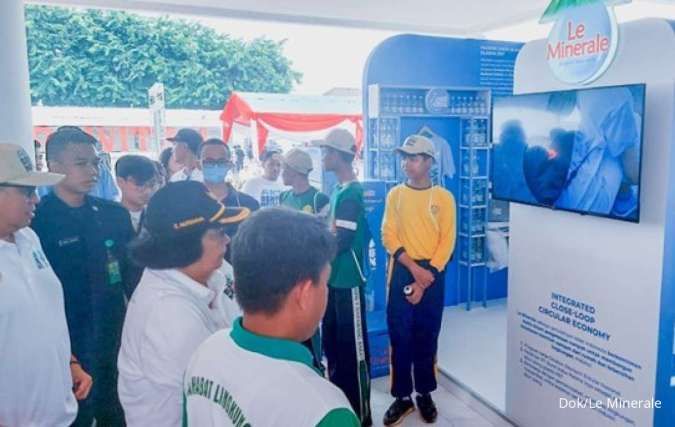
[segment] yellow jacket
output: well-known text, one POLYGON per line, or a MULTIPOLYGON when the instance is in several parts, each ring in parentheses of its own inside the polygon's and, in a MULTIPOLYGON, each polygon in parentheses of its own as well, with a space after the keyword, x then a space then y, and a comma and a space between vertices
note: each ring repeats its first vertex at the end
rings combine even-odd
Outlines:
POLYGON ((415 189, 405 184, 400 184, 390 190, 387 196, 382 231, 383 245, 392 256, 402 249, 414 260, 430 260, 430 264, 439 271, 443 271, 454 250, 456 238, 456 205, 453 195, 445 189, 439 186, 434 186, 427 189, 415 189))

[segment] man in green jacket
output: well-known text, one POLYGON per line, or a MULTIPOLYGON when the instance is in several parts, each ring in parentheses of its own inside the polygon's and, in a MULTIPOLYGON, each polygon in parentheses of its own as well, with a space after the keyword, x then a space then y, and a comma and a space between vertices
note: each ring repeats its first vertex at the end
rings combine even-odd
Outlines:
POLYGON ((372 425, 370 405, 370 378, 368 362, 369 358, 363 289, 366 280, 362 269, 368 238, 363 196, 363 187, 357 180, 352 165, 356 152, 356 144, 352 135, 344 129, 334 129, 319 144, 322 148, 324 166, 326 170, 334 172, 339 182, 330 198, 330 226, 336 235, 338 244, 337 254, 333 262, 329 285, 328 305, 322 325, 323 342, 328 364, 329 379, 345 393, 364 427, 372 425))

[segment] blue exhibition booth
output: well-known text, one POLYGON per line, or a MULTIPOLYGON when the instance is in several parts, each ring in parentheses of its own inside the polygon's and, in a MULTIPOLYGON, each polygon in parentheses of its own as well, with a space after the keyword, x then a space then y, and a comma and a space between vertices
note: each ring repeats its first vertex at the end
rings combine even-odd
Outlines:
POLYGON ((447 188, 457 200, 457 238, 455 252, 446 269, 445 297, 446 315, 442 334, 454 337, 455 329, 469 328, 470 319, 501 305, 502 337, 487 336, 479 330, 464 335, 466 342, 439 342, 439 364, 443 373, 518 426, 672 426, 674 421, 675 359, 673 348, 675 297, 675 153, 673 149, 675 114, 675 27, 665 20, 647 19, 617 26, 610 9, 601 3, 575 8, 559 17, 548 40, 520 43, 407 35, 395 36, 381 43, 371 54, 363 73, 364 153, 366 203, 373 240, 370 249, 367 293, 373 376, 387 374, 388 348, 385 314, 388 257, 381 244, 380 228, 387 190, 405 180, 393 150, 410 134, 424 134, 433 141, 439 159, 432 174, 433 182, 447 188), (474 359, 474 372, 482 357, 502 367, 497 376, 479 381, 454 370, 462 362, 444 354, 443 346, 462 347, 474 340, 499 343, 499 351, 477 350, 465 357, 474 359), (498 384, 499 399, 481 390, 481 381, 498 384), (506 181, 527 186, 527 194, 503 188, 506 181), (522 151, 506 147, 521 136, 522 151))
MULTIPOLYGON (((491 97, 511 95, 515 58, 522 44, 479 40, 453 39, 412 35, 403 35, 388 39, 375 49, 366 64, 363 86, 368 91, 364 95, 364 120, 366 131, 364 158, 368 196, 377 201, 384 200, 386 190, 405 180, 393 151, 409 135, 423 131, 434 136, 449 148, 443 161, 449 165, 444 174, 436 177, 436 183, 442 185, 454 194, 461 209, 457 216, 467 219, 458 224, 458 248, 446 271, 446 306, 468 302, 470 292, 474 301, 504 298, 507 292, 505 269, 489 274, 482 255, 483 237, 470 240, 470 236, 483 236, 491 213, 504 221, 503 205, 491 206, 488 192, 489 164, 487 159, 490 134, 491 97), (441 106, 443 99, 434 101, 440 106, 426 105, 432 102, 433 91, 452 99, 455 105, 441 106), (470 143, 470 139, 478 137, 482 141, 480 148, 470 143), (472 270, 473 275, 470 287, 467 270, 472 270), (472 253, 471 262, 467 263, 469 249, 472 253), (469 217, 473 231, 469 233, 469 217)), ((377 248, 376 273, 373 274, 376 310, 383 309, 385 304, 384 280, 386 255, 380 245, 379 226, 383 209, 375 209, 371 222, 377 248)))

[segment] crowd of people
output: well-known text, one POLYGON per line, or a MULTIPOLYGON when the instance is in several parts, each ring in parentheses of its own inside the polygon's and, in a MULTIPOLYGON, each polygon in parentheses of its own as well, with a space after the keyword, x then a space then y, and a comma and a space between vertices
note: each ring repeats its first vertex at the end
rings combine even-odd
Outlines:
MULTIPOLYGON (((169 139, 173 145, 155 161, 140 155, 123 155, 113 167, 102 160, 96 139, 77 127, 61 127, 48 137, 46 144, 46 172, 35 171, 29 154, 17 144, 0 144, 0 426, 183 426, 371 426, 369 352, 364 299, 366 252, 370 238, 364 204, 364 192, 352 165, 358 150, 350 132, 337 128, 320 141, 325 169, 334 173, 338 182, 330 197, 311 185, 312 158, 302 148, 284 152, 272 145, 260 154, 264 173, 238 189, 226 180, 232 168, 240 168, 244 158, 220 139, 205 140, 193 129, 182 129, 169 139), (121 194, 116 202, 108 189, 112 178, 121 194)), ((436 389, 435 360, 444 299, 444 270, 455 248, 455 202, 448 190, 432 185, 429 176, 435 157, 433 144, 424 136, 412 135, 398 149, 408 180, 388 192, 382 229, 383 243, 391 256, 387 315, 391 342, 393 403, 384 416, 384 425, 396 425, 417 407, 423 420, 434 423, 438 411, 430 394, 436 389)))

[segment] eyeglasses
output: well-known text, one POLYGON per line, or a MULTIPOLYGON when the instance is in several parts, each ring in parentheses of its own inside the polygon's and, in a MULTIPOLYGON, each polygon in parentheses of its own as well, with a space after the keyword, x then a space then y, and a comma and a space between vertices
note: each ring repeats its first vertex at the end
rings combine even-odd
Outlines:
POLYGON ((19 186, 3 184, 0 184, 1 189, 2 188, 13 188, 15 189, 25 197, 29 199, 35 196, 36 194, 36 187, 34 186, 19 186))
POLYGON ((202 160, 202 165, 206 167, 223 167, 228 166, 233 164, 231 161, 227 160, 202 160))
POLYGON ((140 184, 135 180, 132 177, 128 180, 130 181, 138 188, 143 191, 154 190, 156 190, 160 185, 159 181, 155 179, 151 179, 142 184, 140 184))

